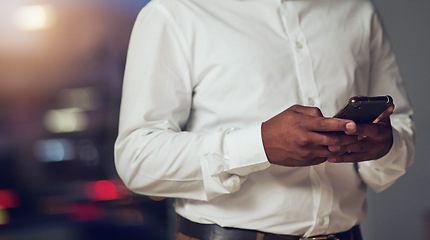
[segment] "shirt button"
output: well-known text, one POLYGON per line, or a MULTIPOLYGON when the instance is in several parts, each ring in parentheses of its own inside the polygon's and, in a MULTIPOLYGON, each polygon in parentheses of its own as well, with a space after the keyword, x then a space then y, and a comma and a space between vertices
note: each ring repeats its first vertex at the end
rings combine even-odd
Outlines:
POLYGON ((230 187, 232 191, 233 189, 233 191, 237 189, 238 189, 240 184, 238 180, 234 180, 234 181, 230 183, 230 187))
POLYGON ((322 218, 318 220, 318 225, 321 226, 325 224, 325 220, 326 219, 322 218))
POLYGON ((312 106, 315 104, 315 101, 311 98, 308 99, 308 103, 311 107, 312 106))
POLYGON ((299 49, 303 48, 303 46, 300 42, 296 41, 296 47, 299 49))

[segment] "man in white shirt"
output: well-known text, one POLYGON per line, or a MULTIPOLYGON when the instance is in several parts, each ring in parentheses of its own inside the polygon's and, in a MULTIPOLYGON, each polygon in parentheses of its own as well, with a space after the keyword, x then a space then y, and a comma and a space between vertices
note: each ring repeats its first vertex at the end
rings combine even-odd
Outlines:
POLYGON ((365 0, 152 0, 139 14, 131 37, 124 80, 119 132, 115 147, 115 160, 119 175, 131 190, 144 195, 176 198, 175 209, 180 217, 177 239, 361 239, 357 226, 366 218, 366 187, 378 192, 393 184, 411 164, 414 156, 412 110, 408 102, 396 62, 374 7, 365 0), (358 124, 350 120, 331 118, 351 97, 356 95, 368 96, 389 95, 393 97, 397 109, 389 108, 373 124, 358 124))

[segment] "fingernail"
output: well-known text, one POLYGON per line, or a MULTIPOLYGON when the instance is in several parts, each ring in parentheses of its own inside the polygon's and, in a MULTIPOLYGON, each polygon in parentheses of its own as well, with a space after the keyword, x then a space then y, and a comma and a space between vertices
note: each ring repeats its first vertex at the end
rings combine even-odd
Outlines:
POLYGON ((350 122, 346 124, 346 129, 349 130, 354 130, 355 126, 355 124, 350 122))
POLYGON ((336 162, 336 158, 330 157, 326 159, 328 160, 327 161, 331 163, 335 163, 336 162))
POLYGON ((346 126, 347 131, 351 132, 352 133, 356 131, 356 127, 355 124, 350 122, 351 123, 347 123, 346 126))

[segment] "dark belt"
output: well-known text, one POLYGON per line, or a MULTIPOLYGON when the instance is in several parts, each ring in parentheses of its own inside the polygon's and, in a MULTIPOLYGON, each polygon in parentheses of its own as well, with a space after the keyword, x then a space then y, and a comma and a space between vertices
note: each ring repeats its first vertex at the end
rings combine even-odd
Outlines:
POLYGON ((202 224, 194 222, 180 216, 178 216, 177 228, 177 232, 192 238, 203 240, 254 240, 258 239, 267 240, 338 240, 362 240, 359 226, 356 226, 345 232, 338 233, 327 235, 321 235, 310 237, 306 237, 290 235, 283 235, 261 232, 253 230, 240 229, 236 228, 224 227, 214 224, 202 224))

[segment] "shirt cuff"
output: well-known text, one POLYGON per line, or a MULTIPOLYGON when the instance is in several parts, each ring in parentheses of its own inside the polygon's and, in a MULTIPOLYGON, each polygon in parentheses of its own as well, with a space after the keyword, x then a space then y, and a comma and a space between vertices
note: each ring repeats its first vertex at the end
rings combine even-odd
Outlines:
POLYGON ((244 176, 254 172, 263 170, 269 167, 270 163, 267 158, 265 152, 262 141, 261 132, 261 124, 260 124, 242 129, 233 129, 226 133, 224 141, 224 149, 225 157, 228 161, 228 172, 244 176))
POLYGON ((406 148, 402 141, 398 132, 394 130, 393 133, 393 143, 392 147, 388 153, 384 156, 376 160, 362 162, 358 163, 359 168, 358 169, 360 175, 363 180, 370 188, 376 192, 380 192, 384 190, 390 186, 401 176, 405 173, 408 165, 408 159, 406 148))

